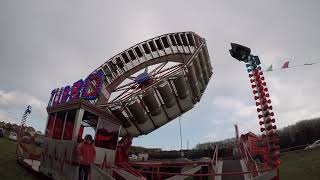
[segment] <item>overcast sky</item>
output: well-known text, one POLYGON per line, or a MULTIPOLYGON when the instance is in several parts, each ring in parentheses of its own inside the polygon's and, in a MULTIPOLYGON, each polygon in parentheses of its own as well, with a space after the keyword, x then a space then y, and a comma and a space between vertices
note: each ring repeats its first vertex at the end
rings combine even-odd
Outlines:
MULTIPOLYGON (((238 124, 241 134, 249 131, 258 132, 259 127, 256 110, 245 65, 231 58, 228 51, 231 42, 235 42, 251 47, 253 54, 259 55, 264 69, 271 64, 275 67, 279 67, 288 59, 291 65, 305 64, 305 62, 320 61, 320 28, 319 1, 277 0, 259 1, 255 0, 245 1, 216 1, 210 0, 206 1, 138 0, 118 1, 114 4, 110 1, 54 1, 32 0, 24 1, 2 0, 0 4, 0 120, 19 123, 25 107, 29 104, 33 107, 33 111, 27 123, 42 131, 46 123, 46 106, 52 89, 68 85, 86 76, 109 58, 135 44, 161 34, 180 31, 194 31, 206 39, 214 73, 200 103, 181 117, 183 140, 183 145, 186 149, 188 139, 190 148, 201 142, 215 141, 235 136, 233 124, 238 124)), ((320 116, 320 65, 315 65, 265 73, 268 88, 269 88, 277 126, 282 127, 292 124, 302 119, 320 116)), ((134 140, 134 145, 167 149, 178 149, 180 146, 178 120, 175 120, 146 136, 140 137, 134 140)))

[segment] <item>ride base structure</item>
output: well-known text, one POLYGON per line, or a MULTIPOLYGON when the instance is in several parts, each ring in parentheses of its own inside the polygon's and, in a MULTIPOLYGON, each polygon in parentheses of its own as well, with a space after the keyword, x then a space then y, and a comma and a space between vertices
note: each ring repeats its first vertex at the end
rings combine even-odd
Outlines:
MULTIPOLYGON (((42 153, 37 155, 29 151, 27 146, 18 139, 17 146, 17 160, 31 169, 55 180, 73 180, 78 179, 79 169, 78 159, 75 150, 78 144, 82 142, 85 135, 90 133, 94 138, 94 147, 96 151, 96 159, 91 168, 90 176, 91 180, 114 179, 185 179, 189 177, 201 179, 223 179, 234 176, 244 177, 252 179, 276 179, 275 168, 269 168, 259 171, 244 143, 236 143, 232 150, 233 157, 237 159, 235 163, 240 163, 242 170, 230 173, 224 170, 228 165, 223 166, 223 159, 218 159, 218 147, 213 147, 212 157, 195 160, 177 159, 178 160, 138 161, 128 161, 128 150, 131 146, 133 137, 148 134, 180 116, 193 108, 195 104, 199 102, 212 76, 212 68, 205 40, 194 32, 179 32, 162 35, 142 42, 133 46, 109 59, 95 70, 84 80, 79 80, 72 85, 52 90, 47 109, 48 116, 42 153)), ((224 163, 235 164, 229 161, 224 163)))

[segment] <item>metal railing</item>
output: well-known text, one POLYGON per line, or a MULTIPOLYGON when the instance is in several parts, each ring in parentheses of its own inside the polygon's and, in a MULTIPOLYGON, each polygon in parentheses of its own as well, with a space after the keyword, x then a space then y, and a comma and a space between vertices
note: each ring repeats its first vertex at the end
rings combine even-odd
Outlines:
POLYGON ((214 153, 211 161, 211 165, 213 169, 213 172, 216 173, 217 173, 219 167, 218 158, 218 146, 215 146, 214 153))
POLYGON ((240 142, 240 149, 239 147, 240 151, 241 159, 243 159, 247 168, 250 173, 249 174, 251 178, 253 178, 260 175, 259 170, 258 172, 258 167, 256 163, 253 159, 250 153, 250 152, 247 147, 243 142, 240 142))

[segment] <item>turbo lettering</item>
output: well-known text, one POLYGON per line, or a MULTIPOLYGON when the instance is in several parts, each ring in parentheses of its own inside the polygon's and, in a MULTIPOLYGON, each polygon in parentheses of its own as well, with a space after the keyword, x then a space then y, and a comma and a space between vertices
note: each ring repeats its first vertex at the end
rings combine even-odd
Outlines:
POLYGON ((81 89, 83 84, 83 80, 82 79, 78 81, 73 84, 73 86, 71 90, 70 101, 73 101, 79 99, 81 93, 81 89))
POLYGON ((56 92, 56 94, 54 100, 53 105, 56 105, 60 103, 60 99, 62 94, 63 88, 59 89, 59 87, 56 92))
POLYGON ((70 96, 70 86, 66 86, 64 89, 60 103, 62 103, 67 102, 67 101, 70 96))
POLYGON ((89 75, 87 79, 85 81, 82 92, 82 98, 88 100, 93 100, 97 98, 99 92, 102 85, 103 73, 100 71, 94 74, 89 75), (89 90, 90 82, 92 82, 91 85, 94 86, 92 91, 90 93, 89 90))
POLYGON ((50 99, 48 105, 49 106, 57 105, 61 103, 69 102, 77 100, 80 98, 82 98, 86 100, 93 100, 95 99, 99 96, 103 81, 104 75, 102 71, 98 71, 97 73, 91 74, 87 77, 85 81, 81 79, 74 83, 72 87, 68 86, 65 87, 52 90, 50 99))

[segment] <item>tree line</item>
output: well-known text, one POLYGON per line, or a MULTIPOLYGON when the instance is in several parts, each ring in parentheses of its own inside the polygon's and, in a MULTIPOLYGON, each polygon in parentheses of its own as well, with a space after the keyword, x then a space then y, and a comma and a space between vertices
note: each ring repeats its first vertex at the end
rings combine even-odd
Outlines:
POLYGON ((281 149, 297 146, 309 144, 311 144, 315 141, 320 139, 320 118, 315 118, 311 119, 300 121, 292 125, 283 128, 278 131, 279 138, 280 140, 280 145, 281 149))
MULTIPOLYGON (((283 149, 298 146, 309 144, 311 144, 315 141, 320 139, 320 117, 318 118, 317 118, 302 120, 292 125, 290 125, 281 129, 277 130, 277 133, 279 137, 280 141, 280 145, 281 149, 283 149)), ((215 142, 211 142, 201 143, 196 145, 195 149, 207 149, 217 145, 221 148, 226 148, 232 146, 235 139, 236 138, 231 138, 224 140, 215 142)))
MULTIPOLYGON (((311 119, 303 120, 278 130, 277 131, 280 141, 280 146, 282 150, 287 148, 309 144, 313 143, 315 141, 320 139, 320 118, 315 118, 311 119)), ((219 147, 219 156, 222 154, 227 154, 224 151, 234 146, 235 138, 229 138, 221 141, 213 142, 200 143, 196 145, 193 149, 189 150, 183 150, 184 157, 191 159, 197 159, 203 157, 212 157, 214 151, 213 150, 216 145, 219 147)), ((134 153, 149 153, 149 159, 176 159, 181 157, 181 151, 176 150, 170 151, 149 151, 148 148, 140 147, 133 147, 129 149, 129 154, 134 153)))

